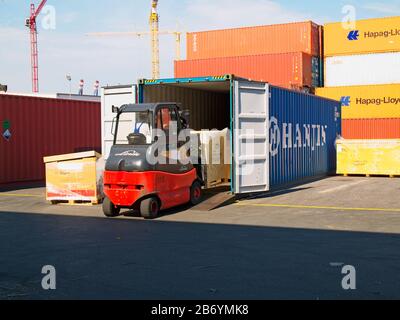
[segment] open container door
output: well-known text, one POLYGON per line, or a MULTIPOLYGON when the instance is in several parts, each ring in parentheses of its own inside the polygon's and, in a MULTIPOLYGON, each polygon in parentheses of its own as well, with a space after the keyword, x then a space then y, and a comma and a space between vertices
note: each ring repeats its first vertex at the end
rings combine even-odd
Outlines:
POLYGON ((112 105, 119 107, 125 104, 129 104, 136 103, 137 99, 136 100, 137 85, 122 85, 120 86, 115 86, 103 87, 101 91, 101 101, 102 135, 102 154, 105 160, 107 160, 109 156, 111 148, 114 143, 114 136, 112 131, 113 127, 113 119, 117 116, 112 111, 112 105))
POLYGON ((265 83, 240 80, 234 80, 233 109, 233 129, 232 133, 234 153, 233 154, 233 177, 232 181, 233 185, 233 192, 236 194, 242 194, 269 191, 270 187, 269 178, 269 85, 265 83))

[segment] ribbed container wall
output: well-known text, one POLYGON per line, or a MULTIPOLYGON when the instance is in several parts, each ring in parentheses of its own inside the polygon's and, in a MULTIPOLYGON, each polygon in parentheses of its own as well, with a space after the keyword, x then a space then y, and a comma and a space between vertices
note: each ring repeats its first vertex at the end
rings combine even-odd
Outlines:
POLYGON ((101 126, 100 103, 92 102, 18 96, 10 95, 0 95, 0 121, 8 121, 12 136, 8 142, 1 136, 0 143, 0 186, 5 186, 16 183, 38 182, 44 181, 45 175, 43 157, 48 156, 92 150, 101 151, 101 126))
POLYGON ((342 137, 345 139, 400 139, 400 118, 396 119, 342 119, 342 137))
POLYGON ((164 85, 160 85, 154 86, 151 85, 147 86, 142 86, 144 98, 142 102, 147 103, 153 103, 163 101, 171 101, 181 103, 184 109, 190 111, 190 126, 192 130, 213 129, 223 130, 229 125, 229 111, 228 107, 230 102, 229 87, 227 85, 227 93, 200 90, 164 85))
POLYGON ((334 174, 336 169, 336 155, 335 142, 341 131, 340 103, 310 95, 303 94, 271 86, 270 111, 271 124, 270 129, 270 143, 271 147, 270 162, 270 183, 272 188, 276 188, 299 181, 303 181, 309 178, 326 175, 330 173, 334 174), (277 127, 274 118, 279 125, 277 127))
POLYGON ((358 86, 319 88, 316 90, 316 94, 323 97, 333 99, 342 102, 342 119, 372 119, 393 118, 395 119, 400 118, 400 84, 391 84, 390 85, 358 86))
POLYGON ((175 61, 175 78, 198 77, 203 77, 211 75, 231 74, 248 79, 265 82, 275 85, 287 88, 302 87, 316 87, 319 83, 319 63, 318 59, 307 54, 299 52, 297 53, 275 54, 244 56, 238 57, 218 58, 195 60, 175 61))
POLYGON ((400 51, 400 16, 395 17, 361 20, 356 21, 354 29, 344 28, 342 22, 325 24, 324 27, 324 53, 325 57, 344 55, 363 54, 389 52, 396 52, 400 51))
POLYGON ((252 55, 285 53, 290 52, 304 52, 314 56, 318 56, 320 52, 319 47, 319 26, 311 21, 305 22, 262 26, 197 32, 187 33, 187 59, 189 60, 252 55))
POLYGON ((374 85, 396 83, 400 83, 400 52, 388 52, 390 53, 385 53, 358 55, 327 57, 325 60, 325 86, 328 87, 347 86, 370 85, 374 85))

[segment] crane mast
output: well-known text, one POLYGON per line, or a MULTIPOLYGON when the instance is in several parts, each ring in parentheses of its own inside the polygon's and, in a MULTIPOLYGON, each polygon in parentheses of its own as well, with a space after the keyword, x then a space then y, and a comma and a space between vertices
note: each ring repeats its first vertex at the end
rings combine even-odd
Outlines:
POLYGON ((152 78, 156 79, 160 77, 160 69, 159 46, 159 35, 175 35, 175 58, 178 62, 181 58, 181 37, 183 32, 179 31, 167 30, 159 30, 159 16, 157 10, 158 0, 151 0, 151 12, 149 21, 150 25, 150 31, 140 32, 106 32, 88 33, 87 36, 101 36, 99 37, 108 36, 136 36, 140 37, 149 35, 151 39, 152 61, 152 78))
POLYGON ((160 71, 159 48, 159 16, 157 11, 158 1, 159 0, 151 0, 151 4, 150 25, 151 38, 152 58, 152 75, 153 79, 156 79, 160 77, 160 71))
POLYGON ((30 37, 31 59, 31 65, 32 87, 32 93, 39 93, 39 75, 38 54, 37 31, 37 26, 36 19, 45 5, 48 0, 42 0, 37 9, 35 7, 34 3, 31 3, 30 8, 30 17, 26 21, 26 25, 30 30, 30 37))

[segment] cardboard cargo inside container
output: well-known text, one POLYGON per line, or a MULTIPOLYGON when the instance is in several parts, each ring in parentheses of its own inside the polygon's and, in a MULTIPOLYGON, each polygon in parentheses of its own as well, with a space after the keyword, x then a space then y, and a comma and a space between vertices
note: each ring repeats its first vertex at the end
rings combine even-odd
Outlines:
MULTIPOLYGON (((230 132, 228 128, 221 130, 213 130, 191 131, 191 135, 197 137, 199 148, 198 152, 200 156, 200 163, 202 167, 202 171, 203 175, 202 178, 205 184, 206 188, 210 188, 220 183, 227 183, 231 178, 231 174, 230 170, 231 164, 231 149, 230 132)), ((192 152, 197 150, 190 149, 191 150, 191 154, 196 154, 192 152)))

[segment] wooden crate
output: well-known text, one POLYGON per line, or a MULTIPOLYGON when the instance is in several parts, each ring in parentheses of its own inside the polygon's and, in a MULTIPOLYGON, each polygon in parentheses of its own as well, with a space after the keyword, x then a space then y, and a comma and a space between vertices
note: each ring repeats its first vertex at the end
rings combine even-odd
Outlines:
POLYGON ((89 204, 98 204, 102 198, 101 193, 102 186, 101 177, 102 169, 100 160, 101 156, 94 151, 87 152, 48 157, 44 158, 46 169, 46 200, 54 204, 82 205, 89 204))

